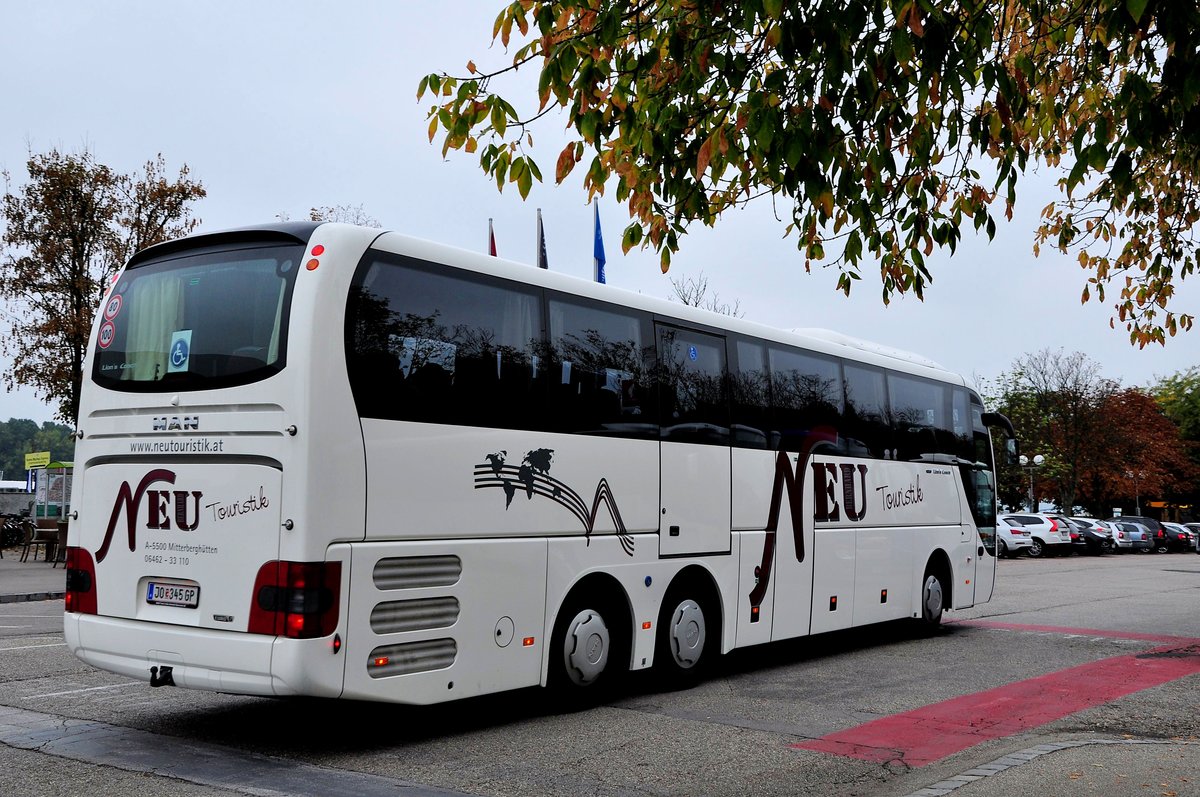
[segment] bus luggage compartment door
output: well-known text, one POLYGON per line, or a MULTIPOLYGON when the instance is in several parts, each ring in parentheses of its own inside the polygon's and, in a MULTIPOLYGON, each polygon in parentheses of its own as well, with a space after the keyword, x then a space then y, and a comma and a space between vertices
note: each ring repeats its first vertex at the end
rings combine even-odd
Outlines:
POLYGON ((544 538, 353 543, 344 697, 418 704, 429 704, 540 684, 543 653, 550 640, 544 639, 547 544, 544 538))

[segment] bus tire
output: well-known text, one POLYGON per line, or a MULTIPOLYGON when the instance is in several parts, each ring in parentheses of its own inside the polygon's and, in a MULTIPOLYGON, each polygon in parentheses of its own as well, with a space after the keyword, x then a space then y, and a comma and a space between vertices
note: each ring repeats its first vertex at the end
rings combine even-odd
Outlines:
POLYGON ((925 572, 922 583, 920 626, 924 629, 931 631, 937 628, 940 624, 944 607, 946 594, 944 580, 944 576, 939 568, 930 563, 925 572))
POLYGON ((581 696, 598 697, 607 692, 618 680, 628 658, 628 623, 622 621, 615 600, 607 600, 588 589, 589 595, 575 594, 568 598, 560 610, 551 641, 549 682, 556 690, 581 696))
POLYGON ((719 623, 710 591, 697 586, 693 580, 673 585, 667 592, 660 609, 655 647, 655 668, 664 686, 671 688, 690 688, 698 683, 713 661, 719 641, 719 623))

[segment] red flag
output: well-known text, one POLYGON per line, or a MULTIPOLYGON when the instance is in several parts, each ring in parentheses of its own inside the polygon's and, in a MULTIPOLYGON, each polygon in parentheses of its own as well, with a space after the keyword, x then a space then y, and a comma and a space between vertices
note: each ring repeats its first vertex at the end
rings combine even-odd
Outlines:
POLYGON ((488 253, 492 256, 497 256, 497 250, 493 227, 492 219, 489 217, 488 242, 488 253))

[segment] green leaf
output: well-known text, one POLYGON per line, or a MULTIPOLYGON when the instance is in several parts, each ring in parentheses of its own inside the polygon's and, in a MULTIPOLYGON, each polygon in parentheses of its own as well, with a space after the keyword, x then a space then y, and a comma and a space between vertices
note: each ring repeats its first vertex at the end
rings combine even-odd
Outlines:
POLYGON ((1148 0, 1126 0, 1126 8, 1136 23, 1140 23, 1143 14, 1148 3, 1148 0))

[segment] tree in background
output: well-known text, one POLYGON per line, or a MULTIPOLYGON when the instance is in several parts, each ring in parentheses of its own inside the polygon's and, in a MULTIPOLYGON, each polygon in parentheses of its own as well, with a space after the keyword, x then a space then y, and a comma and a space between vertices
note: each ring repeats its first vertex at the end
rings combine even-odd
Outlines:
POLYGON ((1001 411, 1006 413, 1017 429, 1022 451, 1029 455, 1042 454, 1047 460, 1034 476, 1042 486, 1042 493, 1054 496, 1059 507, 1069 512, 1075 504, 1080 488, 1085 464, 1104 456, 1103 434, 1105 427, 1103 408, 1105 401, 1119 390, 1117 383, 1101 376, 1100 366, 1081 353, 1069 354, 1048 349, 1018 358, 1004 384, 1012 398, 1001 411))
POLYGON ((708 277, 701 271, 698 277, 670 278, 673 291, 673 295, 667 298, 677 300, 684 305, 701 308, 733 317, 742 318, 745 314, 740 305, 740 300, 735 300, 732 305, 727 302, 722 302, 716 292, 709 293, 708 277))
POLYGON ((1179 427, 1163 412, 1162 407, 1149 392, 1136 388, 1127 388, 1105 398, 1101 411, 1104 422, 1104 458, 1082 462, 1083 497, 1092 505, 1111 512, 1112 505, 1122 505, 1126 514, 1133 514, 1138 503, 1145 509, 1150 499, 1177 503, 1182 495, 1192 490, 1200 473, 1189 458, 1186 443, 1181 439, 1179 427))
MULTIPOLYGON (((1163 379, 1151 388, 1151 393, 1167 418, 1175 423, 1184 442, 1194 471, 1200 474, 1200 367, 1193 367, 1185 371, 1163 379)), ((1193 517, 1200 517, 1200 478, 1189 491, 1181 496, 1180 503, 1191 505, 1193 509, 1193 517)))
MULTIPOLYGON (((1068 513, 1080 504, 1098 516, 1107 517, 1114 506, 1126 506, 1130 514, 1139 495, 1144 508, 1149 500, 1174 500, 1196 489, 1200 472, 1188 458, 1188 447, 1177 426, 1150 392, 1136 388, 1125 388, 1101 375, 1099 365, 1082 354, 1045 350, 1017 358, 1010 373, 1002 376, 990 401, 1015 424, 1022 452, 1030 457, 1040 453, 1047 459, 1033 474, 1038 497, 1052 497, 1059 508, 1068 513)), ((999 499, 1007 506, 1026 506, 1030 474, 1021 468, 999 465, 999 499)))
POLYGON ((72 461, 75 439, 73 431, 70 427, 48 421, 39 426, 33 420, 12 418, 6 422, 0 421, 0 469, 5 480, 24 480, 26 472, 24 458, 25 454, 36 452, 50 451, 52 461, 72 461))
POLYGON ((1106 288, 1116 285, 1115 317, 1142 346, 1192 327, 1193 316, 1170 309, 1175 283, 1195 272, 1198 249, 1193 230, 1200 213, 1200 94, 1194 86, 1200 67, 1200 8, 1197 4, 1127 0, 845 0, 839 2, 748 0, 709 3, 690 0, 513 0, 497 16, 492 35, 507 48, 516 29, 522 39, 509 64, 485 71, 470 60, 463 75, 431 74, 420 80, 416 97, 431 93, 429 138, 442 137, 442 149, 478 153, 484 173, 526 195, 542 173, 531 154, 530 126, 557 106, 566 109, 569 141, 558 155, 554 176, 560 183, 588 156, 583 184, 593 196, 615 178, 617 199, 628 204, 632 219, 621 240, 624 251, 640 244, 659 252, 664 273, 690 223, 714 224, 726 210, 765 196, 785 218, 808 268, 832 255, 840 289, 848 294, 864 263, 879 264, 885 303, 894 292, 921 295, 932 277, 924 259, 940 248, 954 252, 964 230, 983 230, 992 238, 999 218, 1012 218, 1020 178, 1033 168, 1059 170, 1062 200, 1045 207, 1034 244, 1075 253, 1088 273, 1081 299, 1105 301, 1106 288), (520 110, 494 90, 498 81, 525 64, 541 69, 536 92, 520 110))
POLYGON ((163 156, 147 162, 140 172, 121 174, 98 162, 89 150, 74 155, 53 149, 43 154, 31 154, 27 162, 28 182, 14 191, 10 173, 3 172, 6 188, 0 215, 5 226, 0 241, 0 298, 5 305, 0 318, 7 327, 3 348, 15 361, 14 370, 3 377, 7 390, 19 385, 32 387, 43 400, 57 403, 57 417, 73 424, 77 417, 83 364, 94 314, 113 276, 133 253, 157 242, 187 234, 200 222, 191 217, 191 204, 207 195, 201 183, 191 180, 186 164, 174 180, 168 179, 163 156))
POLYGON ((378 220, 366 213, 362 204, 356 206, 346 205, 314 207, 310 209, 310 220, 317 222, 339 222, 377 228, 381 226, 378 220))

